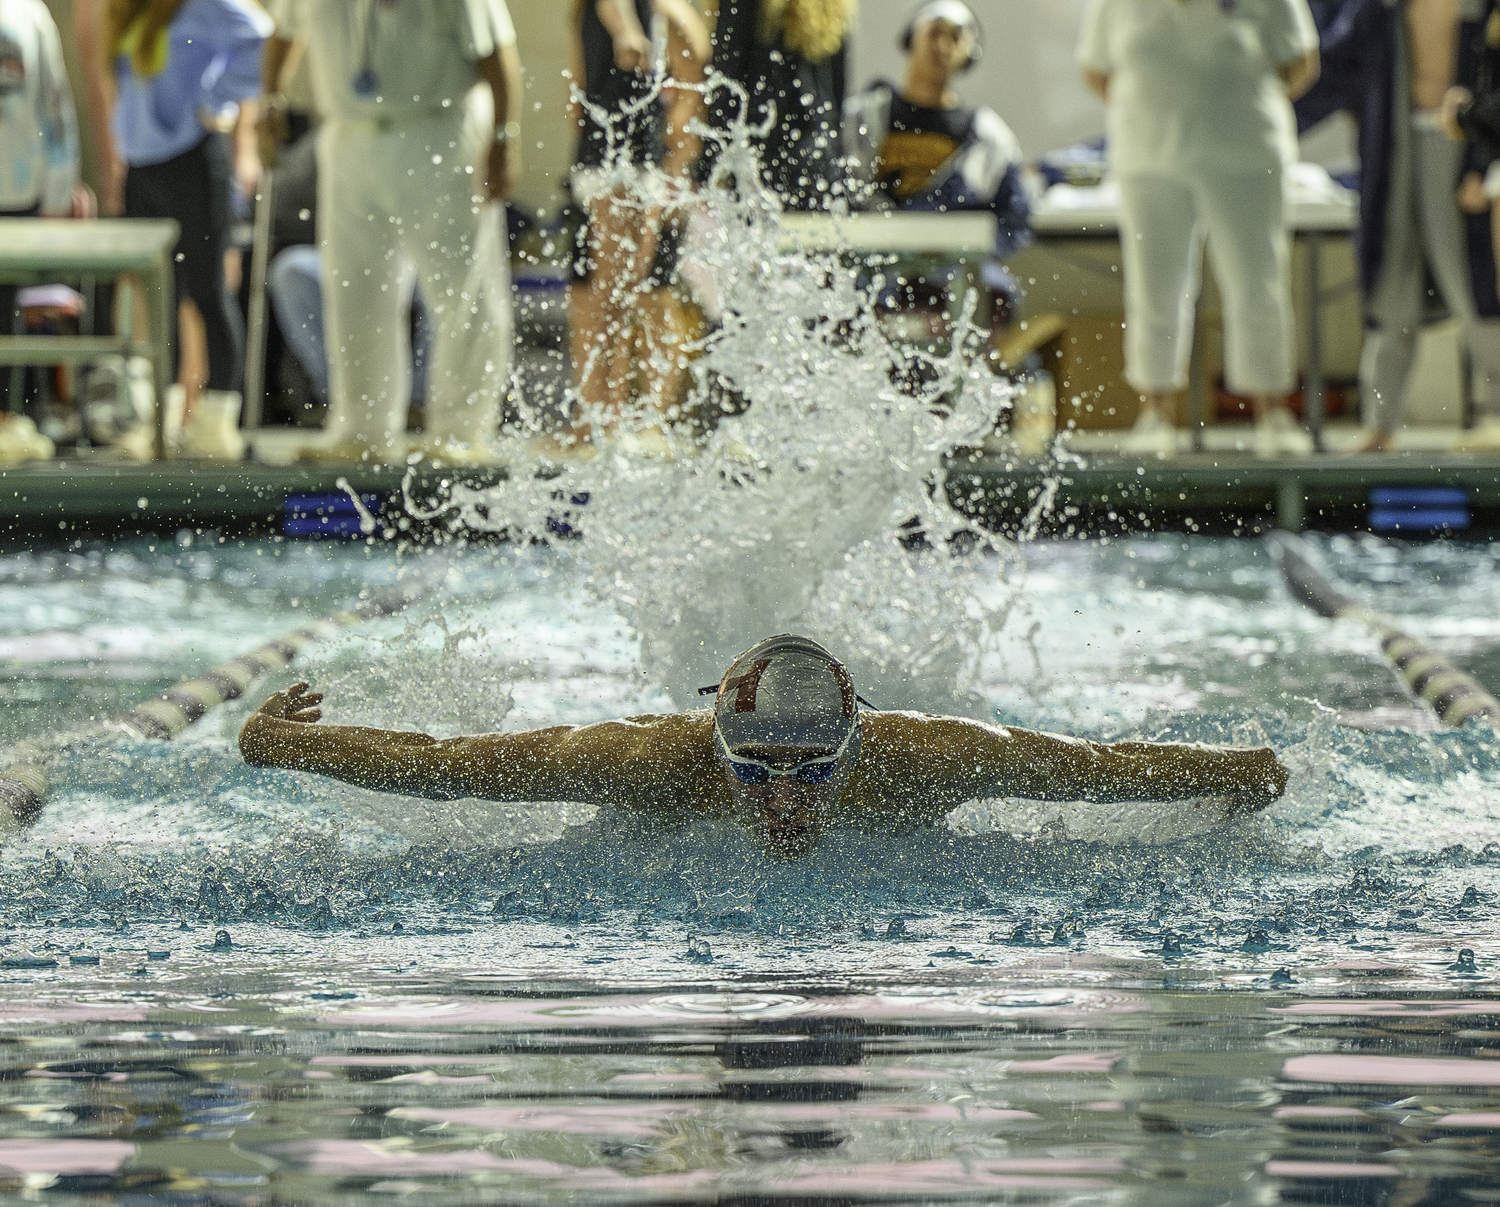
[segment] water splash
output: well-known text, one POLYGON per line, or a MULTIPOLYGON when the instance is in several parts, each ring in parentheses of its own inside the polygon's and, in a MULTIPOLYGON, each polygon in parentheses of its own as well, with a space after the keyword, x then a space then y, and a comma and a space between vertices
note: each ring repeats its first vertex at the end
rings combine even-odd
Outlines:
MULTIPOLYGON (((973 357, 975 296, 966 297, 949 349, 915 348, 894 341, 874 318, 875 289, 843 256, 799 250, 783 233, 778 199, 762 187, 749 132, 742 124, 723 138, 712 181, 691 199, 665 176, 619 167, 604 182, 646 221, 666 204, 696 207, 695 222, 716 235, 694 244, 693 269, 718 283, 724 307, 722 323, 697 346, 685 412, 699 416, 698 430, 679 424, 660 457, 635 451, 628 433, 655 426, 661 414, 647 401, 620 416, 584 415, 596 428, 614 425, 596 460, 514 465, 508 482, 482 489, 457 484, 435 504, 408 498, 408 507, 425 520, 448 516, 469 529, 545 538, 579 530, 594 590, 629 617, 641 635, 643 662, 681 708, 694 704, 698 687, 715 681, 733 655, 767 633, 796 629, 824 641, 848 661, 863 691, 883 705, 983 711, 963 688, 1010 609, 977 589, 995 578, 994 561, 950 555, 954 537, 1008 557, 1008 544, 974 530, 947 498, 947 457, 955 447, 980 445, 1014 392, 973 357)), ((1051 503, 1049 495, 1036 500, 1036 520, 1051 503)))

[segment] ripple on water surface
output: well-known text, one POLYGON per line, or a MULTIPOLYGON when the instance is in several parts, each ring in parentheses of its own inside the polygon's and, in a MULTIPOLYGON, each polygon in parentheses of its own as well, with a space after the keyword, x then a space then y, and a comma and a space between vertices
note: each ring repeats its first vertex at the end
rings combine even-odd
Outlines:
MULTIPOLYGON (((1492 732, 1344 728, 1334 715, 1410 708, 1366 632, 1309 616, 1286 597, 1256 544, 1160 538, 1089 545, 1034 544, 968 571, 1011 610, 963 685, 974 714, 1090 735, 1273 742, 1295 771, 1289 797, 1263 816, 1223 828, 1210 808, 972 803, 939 828, 902 837, 838 832, 803 864, 773 864, 729 824, 673 828, 586 807, 419 803, 239 763, 232 738, 252 701, 223 708, 174 744, 105 742, 73 751, 37 827, 12 841, 0 879, 0 1032, 13 1037, 0 1105, 0 1179, 50 1201, 355 1202, 421 1192, 423 1201, 995 1200, 1432 1202, 1476 1201, 1495 1162, 1500 1090, 1492 1074, 1500 754, 1492 732)), ((3 725, 9 742, 133 703, 139 696, 395 578, 399 556, 360 548, 201 545, 26 558, 6 567, 3 725)), ((451 733, 563 723, 672 707, 643 667, 637 639, 579 562, 545 551, 467 551, 435 598, 311 650, 296 671, 329 691, 332 719, 451 733)), ((1479 672, 1495 664, 1494 557, 1486 547, 1324 543, 1317 552, 1379 607, 1479 672)))

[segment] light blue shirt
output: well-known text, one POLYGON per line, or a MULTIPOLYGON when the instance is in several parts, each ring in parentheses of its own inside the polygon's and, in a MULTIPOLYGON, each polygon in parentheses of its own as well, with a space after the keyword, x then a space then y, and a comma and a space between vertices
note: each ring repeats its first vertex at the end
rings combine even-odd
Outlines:
POLYGON ((128 165, 139 167, 165 162, 195 147, 206 135, 204 120, 234 119, 240 102, 258 95, 261 89, 261 60, 263 45, 275 28, 269 14, 247 0, 187 0, 169 25, 167 64, 156 76, 141 78, 126 55, 116 57, 118 99, 112 124, 119 154, 128 165))

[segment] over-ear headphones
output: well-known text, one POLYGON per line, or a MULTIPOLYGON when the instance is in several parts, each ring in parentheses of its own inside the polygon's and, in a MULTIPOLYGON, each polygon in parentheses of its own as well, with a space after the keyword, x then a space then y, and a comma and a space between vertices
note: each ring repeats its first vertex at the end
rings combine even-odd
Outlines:
POLYGON ((916 9, 906 23, 898 41, 899 47, 903 53, 910 53, 917 26, 927 20, 941 19, 972 32, 973 46, 967 61, 957 70, 961 73, 969 71, 981 61, 983 52, 983 35, 982 28, 975 14, 963 0, 929 0, 916 9))

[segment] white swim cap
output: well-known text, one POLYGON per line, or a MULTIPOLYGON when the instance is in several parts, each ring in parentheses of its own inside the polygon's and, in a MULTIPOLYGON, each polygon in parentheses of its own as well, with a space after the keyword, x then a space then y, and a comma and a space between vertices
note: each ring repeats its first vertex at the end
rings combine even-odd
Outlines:
POLYGON ((783 633, 757 643, 736 658, 717 687, 714 709, 715 724, 728 751, 762 747, 784 747, 829 753, 847 745, 851 762, 858 754, 859 703, 848 670, 823 646, 808 638, 783 633))

